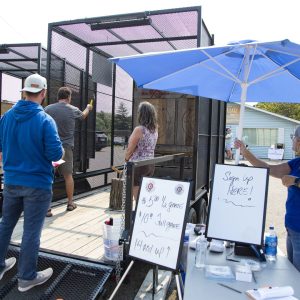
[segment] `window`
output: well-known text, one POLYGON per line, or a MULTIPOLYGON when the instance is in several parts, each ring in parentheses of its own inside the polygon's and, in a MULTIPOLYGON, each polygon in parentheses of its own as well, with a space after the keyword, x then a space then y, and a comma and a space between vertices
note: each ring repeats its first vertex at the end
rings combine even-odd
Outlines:
POLYGON ((269 147, 277 143, 278 135, 278 129, 268 128, 245 128, 243 131, 243 139, 246 144, 254 146, 264 146, 269 147))

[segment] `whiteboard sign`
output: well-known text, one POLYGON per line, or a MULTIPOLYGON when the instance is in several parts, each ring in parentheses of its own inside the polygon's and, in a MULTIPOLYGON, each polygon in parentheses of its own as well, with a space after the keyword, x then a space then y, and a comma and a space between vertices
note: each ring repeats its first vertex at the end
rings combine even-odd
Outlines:
POLYGON ((258 245, 262 245, 265 220, 267 192, 269 174, 268 169, 262 168, 247 167, 232 165, 224 165, 216 164, 213 183, 210 200, 207 230, 207 237, 224 240, 258 245))
POLYGON ((151 263, 175 270, 178 268, 178 262, 182 244, 184 229, 185 231, 185 218, 189 201, 189 196, 190 182, 175 181, 144 177, 141 186, 132 234, 130 244, 129 255, 136 258, 147 261, 151 263))

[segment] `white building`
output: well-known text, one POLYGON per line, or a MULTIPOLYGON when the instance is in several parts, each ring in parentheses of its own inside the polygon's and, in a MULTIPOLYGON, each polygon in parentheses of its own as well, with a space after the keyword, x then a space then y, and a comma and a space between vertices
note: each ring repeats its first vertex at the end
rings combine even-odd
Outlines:
MULTIPOLYGON (((288 160, 294 158, 295 154, 292 150, 292 146, 291 133, 292 135, 299 124, 300 126, 300 121, 299 121, 254 107, 246 105, 244 118, 243 139, 253 154, 260 158, 268 158, 272 157, 275 158, 275 156, 270 156, 276 152, 270 148, 283 146, 284 149, 283 158, 288 160)), ((231 127, 232 131, 233 141, 237 134, 237 130, 239 119, 240 105, 229 103, 227 106, 227 115, 226 126, 231 127)))

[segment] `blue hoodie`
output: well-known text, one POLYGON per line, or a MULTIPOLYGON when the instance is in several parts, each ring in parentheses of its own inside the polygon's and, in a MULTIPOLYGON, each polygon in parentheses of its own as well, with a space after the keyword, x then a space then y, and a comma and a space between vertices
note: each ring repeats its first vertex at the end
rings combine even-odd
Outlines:
POLYGON ((4 114, 0 122, 0 150, 3 154, 4 184, 9 185, 17 185, 50 190, 53 182, 53 171, 52 162, 61 159, 63 152, 62 146, 58 134, 55 122, 50 116, 45 113, 41 105, 31 101, 23 100, 19 100, 14 107, 4 114))

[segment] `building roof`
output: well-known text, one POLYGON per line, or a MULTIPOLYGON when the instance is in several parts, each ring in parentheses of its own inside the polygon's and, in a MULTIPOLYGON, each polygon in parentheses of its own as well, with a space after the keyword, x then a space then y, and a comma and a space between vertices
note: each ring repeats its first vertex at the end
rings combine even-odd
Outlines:
MULTIPOLYGON (((290 118, 284 116, 271 112, 261 109, 258 108, 253 106, 247 105, 245 105, 245 108, 253 110, 267 114, 279 118, 289 121, 298 125, 299 123, 300 125, 300 121, 290 118)), ((239 105, 241 104, 237 103, 235 104, 239 105)))

